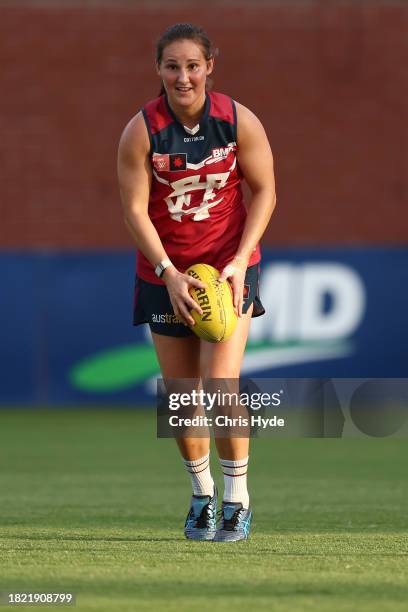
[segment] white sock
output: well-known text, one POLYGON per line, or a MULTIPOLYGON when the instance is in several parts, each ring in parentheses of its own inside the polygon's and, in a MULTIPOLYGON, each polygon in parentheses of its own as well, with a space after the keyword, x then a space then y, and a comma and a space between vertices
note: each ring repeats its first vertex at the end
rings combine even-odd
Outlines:
POLYGON ((212 497, 214 492, 214 482, 211 476, 209 458, 209 452, 208 454, 199 459, 192 461, 182 459, 187 470, 190 474, 193 488, 193 495, 208 495, 212 497))
POLYGON ((249 457, 248 457, 234 461, 230 460, 220 459, 221 466, 224 474, 224 490, 223 501, 237 503, 241 502, 245 509, 249 509, 249 497, 247 487, 247 469, 249 457))

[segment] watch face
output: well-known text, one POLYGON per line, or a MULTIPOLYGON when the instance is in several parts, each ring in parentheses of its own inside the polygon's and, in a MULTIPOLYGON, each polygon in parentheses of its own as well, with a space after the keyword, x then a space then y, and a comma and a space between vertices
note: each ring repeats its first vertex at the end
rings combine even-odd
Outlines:
POLYGON ((164 260, 158 264, 157 265, 155 269, 155 271, 156 275, 160 278, 163 274, 166 269, 171 265, 171 262, 168 260, 164 260))

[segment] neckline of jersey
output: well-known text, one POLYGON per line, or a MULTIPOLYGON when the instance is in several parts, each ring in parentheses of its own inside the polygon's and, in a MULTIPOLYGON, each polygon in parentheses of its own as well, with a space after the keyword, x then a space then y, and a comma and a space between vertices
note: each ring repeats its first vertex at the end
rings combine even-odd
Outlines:
MULTIPOLYGON (((201 130, 202 125, 204 124, 207 119, 210 110, 211 102, 210 96, 208 92, 206 92, 206 99, 203 113, 199 122, 199 123, 195 125, 199 125, 199 129, 196 133, 201 130)), ((164 96, 166 106, 169 113, 174 120, 176 122, 182 127, 183 131, 186 131, 184 125, 178 118, 172 109, 168 101, 166 93, 164 96)))

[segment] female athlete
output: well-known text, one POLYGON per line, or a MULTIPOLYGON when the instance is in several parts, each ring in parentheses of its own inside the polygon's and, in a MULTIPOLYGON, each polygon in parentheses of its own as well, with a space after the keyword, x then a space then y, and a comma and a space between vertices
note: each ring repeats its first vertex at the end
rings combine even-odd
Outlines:
MULTIPOLYGON (((272 153, 263 126, 252 112, 226 95, 209 91, 205 84, 214 67, 214 54, 212 44, 203 30, 190 24, 177 24, 167 29, 157 44, 156 68, 162 84, 162 95, 146 104, 125 128, 120 141, 118 159, 118 174, 125 221, 138 247, 137 275, 135 291, 134 324, 149 323, 163 379, 239 378, 251 317, 265 313, 257 293, 260 255, 259 244, 276 203, 272 153), (214 344, 201 340, 193 334, 191 309, 201 313, 200 307, 189 294, 189 287, 205 285, 183 272, 193 263, 207 263, 221 271, 220 282, 229 281, 232 287, 234 307, 238 316, 238 325, 228 341, 214 344), (251 191, 251 200, 245 208, 240 179, 245 179, 251 191)), ((191 475, 193 494, 184 529, 185 537, 196 540, 235 541, 248 538, 252 515, 247 487, 249 438, 217 437, 215 442, 224 476, 224 490, 220 521, 216 522, 217 491, 211 476, 209 458, 210 438, 179 437, 177 442, 187 470, 191 475)))

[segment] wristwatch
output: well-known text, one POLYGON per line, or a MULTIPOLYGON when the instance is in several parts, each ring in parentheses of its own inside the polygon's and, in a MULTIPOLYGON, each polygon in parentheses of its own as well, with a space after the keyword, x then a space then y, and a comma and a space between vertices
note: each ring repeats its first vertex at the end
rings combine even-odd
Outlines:
POLYGON ((160 278, 162 277, 164 272, 169 266, 173 265, 171 261, 168 259, 166 259, 159 262, 155 268, 155 274, 160 278))

